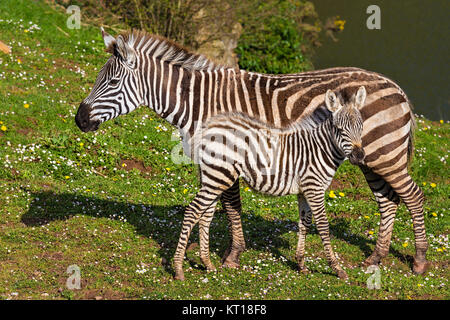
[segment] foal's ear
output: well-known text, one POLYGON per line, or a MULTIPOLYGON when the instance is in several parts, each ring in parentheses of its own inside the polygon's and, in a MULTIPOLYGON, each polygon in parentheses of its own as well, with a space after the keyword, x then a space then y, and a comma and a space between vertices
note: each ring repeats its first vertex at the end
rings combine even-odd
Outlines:
POLYGON ((367 95, 366 90, 364 86, 361 86, 358 90, 355 97, 355 104, 358 109, 364 106, 364 105, 366 98, 367 95))
POLYGON ((103 28, 104 27, 101 27, 102 37, 104 41, 105 46, 107 50, 112 48, 115 43, 116 45, 116 39, 105 31, 103 28))
POLYGON ((333 113, 340 109, 341 106, 337 97, 334 92, 329 89, 328 89, 325 96, 325 103, 328 110, 333 113))

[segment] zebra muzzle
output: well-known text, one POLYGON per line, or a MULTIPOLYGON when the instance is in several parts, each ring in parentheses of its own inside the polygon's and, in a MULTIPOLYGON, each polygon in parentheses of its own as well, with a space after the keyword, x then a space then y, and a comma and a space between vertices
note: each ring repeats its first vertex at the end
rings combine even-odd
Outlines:
POLYGON ((349 160, 351 164, 356 165, 363 164, 364 159, 365 157, 365 153, 362 147, 354 147, 350 155, 349 160))
POLYGON ((76 115, 75 118, 76 125, 84 132, 94 131, 97 130, 100 124, 100 121, 96 120, 94 121, 90 120, 90 116, 91 108, 88 104, 81 103, 79 107, 76 115))

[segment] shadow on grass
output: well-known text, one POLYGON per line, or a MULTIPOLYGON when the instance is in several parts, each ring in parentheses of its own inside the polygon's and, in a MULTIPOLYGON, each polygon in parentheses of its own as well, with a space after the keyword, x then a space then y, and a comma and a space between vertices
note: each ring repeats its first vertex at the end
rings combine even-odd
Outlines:
MULTIPOLYGON (((183 219, 184 206, 165 206, 151 205, 116 199, 103 199, 95 197, 69 193, 57 193, 50 191, 43 192, 31 192, 32 200, 26 213, 21 216, 21 220, 26 226, 37 227, 45 225, 52 221, 69 219, 74 216, 80 215, 119 220, 126 217, 126 223, 132 224, 137 233, 155 240, 159 245, 159 254, 163 259, 163 265, 167 272, 174 274, 172 266, 172 260, 178 240, 183 219)), ((289 222, 282 224, 255 216, 243 215, 243 230, 252 230, 251 234, 246 237, 252 239, 251 244, 247 240, 247 248, 258 250, 268 248, 276 256, 281 256, 279 248, 289 248, 289 242, 280 236, 288 230, 284 227, 293 224, 289 222), (270 239, 272 245, 266 246, 264 239, 270 239), (256 239, 255 233, 265 236, 261 239, 256 239)), ((230 237, 222 236, 228 233, 228 226, 224 211, 218 210, 210 230, 210 251, 219 248, 218 253, 222 257, 230 242, 230 237)), ((198 240, 198 225, 193 231, 190 238, 190 244, 198 240)), ((191 266, 197 269, 204 269, 202 265, 198 262, 188 259, 191 266)), ((296 268, 296 263, 285 261, 291 267, 296 268)))
MULTIPOLYGON (((49 191, 32 193, 33 199, 28 210, 20 219, 27 226, 41 226, 56 220, 65 220, 77 215, 83 215, 95 217, 101 217, 118 220, 122 217, 126 217, 126 222, 133 225, 138 234, 151 238, 159 244, 159 254, 163 259, 163 266, 168 273, 174 274, 172 267, 172 259, 177 244, 183 218, 184 207, 178 205, 172 206, 163 206, 135 203, 124 200, 111 199, 107 200, 91 196, 86 196, 69 193, 56 193, 49 191)), ((295 250, 282 235, 295 229, 297 224, 289 220, 267 220, 259 216, 243 213, 242 220, 248 249, 269 251, 277 258, 282 257, 281 249, 295 250)), ((360 248, 366 257, 371 254, 375 245, 375 241, 359 235, 344 236, 345 231, 350 230, 349 221, 343 218, 332 219, 330 226, 330 231, 335 237, 360 248)), ((210 250, 219 249, 218 254, 222 257, 230 242, 227 220, 223 210, 218 210, 210 231, 210 250)), ((405 255, 391 247, 390 252, 402 262, 412 267, 413 257, 405 255)), ((203 264, 188 257, 188 262, 192 268, 204 270, 203 264)), ((291 270, 297 270, 297 262, 291 259, 282 260, 291 270)), ((198 226, 191 233, 190 243, 198 241, 198 226)), ((311 230, 313 234, 318 230, 311 230)))
MULTIPOLYGON (((376 240, 371 240, 366 237, 354 234, 345 236, 344 233, 348 232, 350 229, 349 221, 344 218, 338 218, 333 220, 330 224, 330 232, 337 238, 343 240, 352 245, 358 246, 367 258, 371 255, 374 249, 376 244, 376 240)), ((397 250, 390 246, 389 252, 395 257, 403 263, 407 264, 411 269, 413 265, 414 259, 411 255, 407 255, 403 254, 397 250)), ((362 266, 363 261, 361 261, 362 266)))

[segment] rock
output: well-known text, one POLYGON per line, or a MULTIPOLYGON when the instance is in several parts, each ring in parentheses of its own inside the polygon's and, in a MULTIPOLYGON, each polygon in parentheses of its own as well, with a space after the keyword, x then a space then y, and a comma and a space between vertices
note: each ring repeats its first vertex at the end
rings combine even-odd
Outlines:
MULTIPOLYGON (((200 28, 195 39, 200 45, 196 51, 201 54, 202 54, 211 59, 216 63, 223 65, 229 66, 234 68, 238 68, 238 58, 234 51, 237 45, 243 29, 242 25, 238 22, 231 19, 230 23, 223 29, 217 30, 209 25, 200 28), (213 40, 206 40, 208 39, 215 39, 213 40), (218 37, 215 35, 219 34, 218 37)), ((199 11, 194 19, 200 19, 206 15, 207 15, 206 10, 203 9, 199 11)))

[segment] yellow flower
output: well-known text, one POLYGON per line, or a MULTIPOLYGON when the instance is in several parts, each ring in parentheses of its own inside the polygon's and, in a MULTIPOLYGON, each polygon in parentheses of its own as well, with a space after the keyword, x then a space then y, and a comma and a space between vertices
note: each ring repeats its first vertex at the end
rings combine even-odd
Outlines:
POLYGON ((370 217, 366 215, 365 214, 364 218, 369 219, 370 217))
POLYGON ((419 284, 416 285, 419 287, 423 286, 423 285, 419 283, 419 284))
POLYGON ((0 130, 5 131, 7 130, 7 127, 3 125, 0 127, 0 130))
POLYGON ((442 248, 437 248, 437 250, 436 248, 437 252, 443 252, 442 248))
POLYGON ((443 124, 444 122, 444 120, 440 120, 440 123, 443 124))
POLYGON ((339 196, 344 197, 345 195, 345 193, 341 192, 339 192, 339 196))
POLYGON ((329 197, 332 198, 336 198, 336 196, 333 190, 332 189, 329 193, 329 197))
POLYGON ((0 124, 3 124, 3 121, 0 121, 0 124))
POLYGON ((172 170, 168 167, 165 169, 168 171, 172 170))
POLYGON ((83 147, 84 145, 83 141, 82 143, 81 141, 79 144, 80 147, 83 147))
POLYGON ((374 234, 374 231, 369 231, 369 234, 372 235, 374 234))
POLYGON ((250 190, 250 189, 251 188, 247 187, 243 190, 246 192, 250 190))
POLYGON ((27 33, 30 31, 27 29, 25 29, 24 32, 27 33))
POLYGON ((17 59, 18 64, 21 64, 21 60, 19 59, 17 59))
POLYGON ((429 129, 427 127, 423 127, 424 132, 425 131, 429 129))
POLYGON ((345 20, 336 19, 334 22, 335 26, 339 28, 340 31, 341 29, 341 32, 344 28, 344 26, 346 22, 345 20))
POLYGON ((407 244, 409 243, 405 242, 401 245, 405 248, 409 245, 407 244))
POLYGON ((48 59, 44 58, 44 60, 43 58, 44 62, 48 62, 48 59))
POLYGON ((185 189, 183 190, 183 194, 185 194, 189 191, 186 189, 185 189))
POLYGON ((437 217, 437 213, 435 212, 430 213, 435 217, 437 217))
POLYGON ((375 216, 379 216, 380 214, 381 213, 378 212, 374 213, 375 216))
POLYGON ((126 167, 127 166, 126 163, 122 163, 122 167, 126 167))
POLYGON ((28 103, 25 103, 24 106, 24 108, 28 109, 30 106, 28 103))
POLYGON ((423 186, 427 186, 425 185, 428 183, 424 182, 422 184, 423 186))
POLYGON ((434 183, 430 183, 430 186, 433 188, 437 187, 436 186, 436 184, 434 183))
POLYGON ((71 177, 66 175, 66 176, 63 178, 68 179, 71 177))

